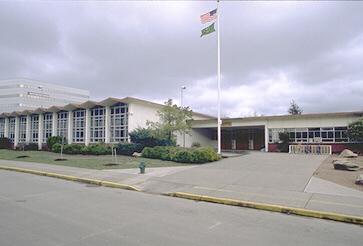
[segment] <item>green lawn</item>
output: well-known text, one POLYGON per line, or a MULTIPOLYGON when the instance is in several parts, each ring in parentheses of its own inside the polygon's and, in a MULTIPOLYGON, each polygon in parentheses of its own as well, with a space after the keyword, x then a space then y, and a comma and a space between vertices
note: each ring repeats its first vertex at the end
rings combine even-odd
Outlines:
POLYGON ((65 154, 62 156, 68 160, 56 161, 54 159, 60 158, 60 154, 44 151, 20 151, 0 149, 0 159, 21 161, 42 163, 75 167, 87 168, 92 169, 117 169, 138 168, 139 162, 144 161, 147 167, 169 167, 174 166, 189 165, 170 161, 165 161, 153 159, 141 158, 137 158, 126 156, 117 155, 117 165, 107 165, 108 164, 113 164, 114 162, 113 158, 109 155, 102 156, 84 155, 67 155, 65 154), (19 156, 25 156, 25 155, 29 157, 21 158, 16 158, 19 156))

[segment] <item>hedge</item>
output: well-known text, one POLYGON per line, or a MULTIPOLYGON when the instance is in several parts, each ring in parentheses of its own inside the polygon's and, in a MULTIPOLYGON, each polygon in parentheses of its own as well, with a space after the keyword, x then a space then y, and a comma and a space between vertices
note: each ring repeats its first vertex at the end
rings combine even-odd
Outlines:
MULTIPOLYGON (((63 146, 63 153, 68 154, 77 154, 98 155, 104 155, 111 154, 111 147, 107 145, 103 144, 94 144, 87 146, 86 146, 79 144, 66 144, 64 145, 63 146)), ((60 153, 61 151, 61 144, 59 143, 55 143, 52 148, 52 151, 56 153, 60 153)))
POLYGON ((21 143, 17 145, 16 150, 22 150, 26 151, 31 150, 38 150, 38 144, 36 143, 21 143))
POLYGON ((0 140, 0 149, 12 149, 13 144, 12 143, 10 139, 5 137, 1 137, 0 140))
POLYGON ((214 149, 209 147, 197 148, 190 149, 186 148, 167 146, 158 146, 153 148, 149 147, 145 147, 142 152, 142 157, 156 159, 166 160, 184 163, 203 163, 216 161, 222 158, 216 153, 214 149))
POLYGON ((130 156, 135 152, 140 152, 142 151, 144 146, 142 144, 134 143, 121 143, 117 145, 116 152, 117 154, 130 156))

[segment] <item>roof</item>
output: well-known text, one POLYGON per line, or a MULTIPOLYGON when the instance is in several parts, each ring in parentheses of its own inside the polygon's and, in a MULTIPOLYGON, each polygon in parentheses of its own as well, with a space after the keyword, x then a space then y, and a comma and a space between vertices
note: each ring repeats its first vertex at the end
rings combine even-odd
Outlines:
MULTIPOLYGON (((320 113, 314 113, 295 115, 282 115, 260 116, 247 117, 227 118, 222 118, 223 122, 242 121, 264 120, 285 119, 295 119, 314 118, 335 117, 363 117, 363 111, 353 111, 351 112, 342 112, 320 113)), ((214 119, 200 120, 194 120, 194 122, 199 123, 204 123, 213 122, 217 119, 215 117, 214 119)))
MULTIPOLYGON (((64 106, 52 106, 48 108, 38 108, 34 110, 29 110, 19 111, 7 113, 0 113, 0 117, 19 116, 19 115, 36 114, 46 112, 56 112, 64 110, 68 111, 69 110, 81 109, 92 108, 96 106, 109 106, 113 105, 117 103, 136 103, 154 107, 161 108, 165 105, 157 103, 137 98, 133 97, 116 98, 112 97, 109 97, 101 101, 93 101, 89 100, 82 103, 74 104, 76 103, 70 103, 64 106)), ((215 117, 208 115, 196 112, 193 112, 194 115, 211 119, 215 117)))

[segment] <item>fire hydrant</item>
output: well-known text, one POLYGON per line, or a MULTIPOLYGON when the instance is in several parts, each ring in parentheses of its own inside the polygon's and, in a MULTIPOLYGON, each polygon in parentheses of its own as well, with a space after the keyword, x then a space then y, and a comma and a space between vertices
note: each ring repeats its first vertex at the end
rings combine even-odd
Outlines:
POLYGON ((145 170, 146 166, 144 162, 140 162, 139 166, 140 172, 140 174, 144 174, 145 172, 145 170))

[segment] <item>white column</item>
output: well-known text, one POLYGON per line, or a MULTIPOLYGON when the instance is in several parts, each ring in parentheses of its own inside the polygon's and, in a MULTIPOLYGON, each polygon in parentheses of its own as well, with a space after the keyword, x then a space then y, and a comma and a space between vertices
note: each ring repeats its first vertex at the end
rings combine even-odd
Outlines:
POLYGON ((265 125, 265 152, 268 152, 269 136, 269 133, 268 128, 266 123, 265 125))
POLYGON ((106 106, 105 109, 105 143, 110 143, 110 122, 111 108, 108 106, 106 106))
POLYGON ((90 121, 91 119, 90 114, 91 116, 90 111, 90 109, 86 109, 85 120, 85 145, 88 146, 90 142, 90 121))
POLYGON ((19 118, 17 115, 15 118, 15 127, 14 142, 14 148, 16 148, 17 144, 18 146, 19 140, 19 118))
POLYGON ((68 111, 68 129, 67 136, 68 134, 67 141, 68 139, 68 144, 71 144, 72 143, 73 133, 73 113, 72 111, 68 111))
POLYGON ((4 137, 8 138, 9 136, 9 118, 5 118, 5 122, 4 133, 4 137))
POLYGON ((38 149, 40 150, 42 149, 43 141, 43 136, 44 120, 44 114, 39 114, 38 132, 38 149))
POLYGON ((55 112, 53 112, 52 117, 52 136, 57 136, 57 120, 58 114, 55 112))
POLYGON ((27 115, 26 118, 26 138, 25 142, 28 143, 30 143, 30 137, 31 121, 31 115, 27 115))

